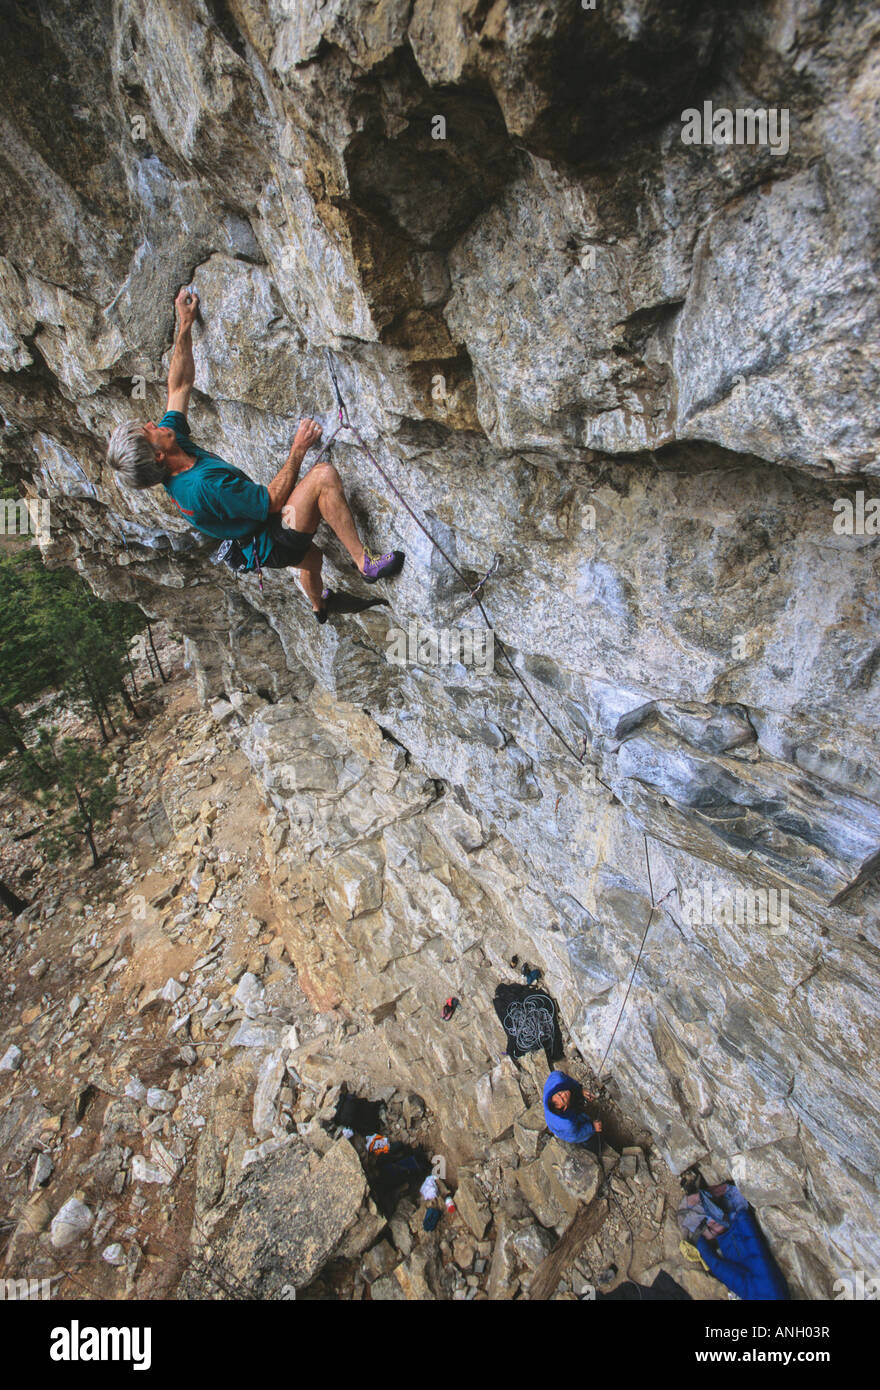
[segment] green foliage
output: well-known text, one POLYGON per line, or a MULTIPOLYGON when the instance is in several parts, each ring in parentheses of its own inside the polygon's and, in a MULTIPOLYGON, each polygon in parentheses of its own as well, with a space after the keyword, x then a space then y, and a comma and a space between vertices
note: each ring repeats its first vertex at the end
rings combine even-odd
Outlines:
POLYGON ((98 854, 94 839, 94 831, 108 821, 114 808, 117 792, 116 779, 109 773, 109 761, 91 744, 66 737, 56 746, 55 731, 40 728, 35 759, 48 773, 51 785, 45 786, 29 763, 22 766, 20 786, 22 791, 30 792, 47 817, 40 838, 40 847, 50 861, 72 856, 85 840, 90 847, 94 864, 98 864, 98 854))
POLYGON ((0 556, 0 758, 15 747, 22 757, 27 757, 28 730, 18 706, 31 703, 50 692, 52 699, 95 719, 105 740, 107 724, 112 732, 111 701, 116 699, 129 672, 128 650, 132 637, 146 626, 146 618, 133 604, 107 603, 95 596, 76 573, 68 569, 47 570, 35 548, 0 556))
POLYGON ((32 702, 60 680, 60 667, 52 648, 41 636, 44 569, 37 551, 28 549, 3 555, 0 559, 0 757, 16 747, 22 757, 27 758, 27 726, 18 704, 32 702))
POLYGON ((110 707, 123 691, 123 679, 132 675, 128 652, 133 637, 147 626, 145 616, 132 604, 103 602, 90 591, 79 575, 68 569, 48 570, 35 547, 0 554, 0 759, 6 759, 0 776, 37 804, 45 819, 41 847, 51 860, 72 854, 86 841, 97 864, 94 830, 107 822, 115 803, 116 785, 107 761, 90 741, 64 738, 57 744, 55 732, 41 726, 58 709, 73 709, 94 720, 104 741, 115 730, 110 707), (39 705, 27 716, 22 706, 39 705))
POLYGON ((21 495, 17 487, 0 476, 0 500, 17 500, 21 495))

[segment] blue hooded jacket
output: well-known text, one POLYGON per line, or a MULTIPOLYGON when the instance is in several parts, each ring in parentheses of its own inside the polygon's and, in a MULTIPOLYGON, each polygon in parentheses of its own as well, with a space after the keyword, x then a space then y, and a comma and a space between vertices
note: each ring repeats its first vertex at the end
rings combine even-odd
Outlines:
POLYGON ((571 1105, 566 1113, 559 1113, 550 1106, 550 1098, 559 1091, 569 1089, 572 1093, 572 1103, 583 1099, 583 1088, 577 1081, 560 1071, 552 1071, 544 1085, 543 1098, 545 1117, 549 1129, 554 1136, 566 1142, 577 1143, 586 1143, 595 1132, 594 1126, 587 1115, 571 1105))
POLYGON ((701 1237, 696 1247, 712 1273, 728 1288, 745 1301, 787 1300, 789 1296, 786 1282, 764 1241, 751 1209, 738 1214, 727 1231, 716 1239, 718 1254, 706 1238, 701 1237))

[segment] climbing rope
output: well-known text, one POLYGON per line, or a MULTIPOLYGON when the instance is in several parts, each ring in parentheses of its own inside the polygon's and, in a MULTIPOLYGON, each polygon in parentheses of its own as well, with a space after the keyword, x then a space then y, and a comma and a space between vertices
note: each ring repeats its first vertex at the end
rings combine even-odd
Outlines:
POLYGON ((631 972, 626 992, 597 1074, 601 1087, 601 1079, 605 1064, 628 1002, 636 974, 641 960, 656 907, 649 857, 647 835, 643 834, 647 873, 651 903, 651 907, 636 960, 631 972))
MULTIPOLYGON (((585 763, 587 740, 585 736, 583 750, 579 753, 552 722, 515 666, 488 615, 478 594, 497 567, 500 559, 496 553, 491 567, 478 583, 473 587, 442 545, 430 532, 370 450, 357 428, 352 424, 339 385, 330 354, 327 349, 327 363, 337 400, 338 424, 320 457, 325 453, 342 429, 347 429, 357 441, 357 446, 371 462, 412 519, 468 590, 512 673, 547 726, 581 766, 585 763)), ((626 1009, 656 909, 647 840, 643 834, 651 908, 624 998, 603 1056, 598 1073, 600 1090, 603 1070, 626 1009)), ((602 1133, 597 1130, 599 1163, 604 1175, 598 1192, 607 1191, 629 1231, 630 1244, 625 1278, 629 1278, 635 1241, 632 1227, 616 1195, 610 1188, 610 1174, 604 1174, 602 1133)), ((608 786, 598 778, 602 786, 608 786)))
MULTIPOLYGON (((651 907, 636 960, 630 974, 627 989, 599 1068, 596 1074, 600 1092, 603 1088, 602 1079, 605 1064, 628 1002, 656 908, 650 864, 647 837, 643 832, 644 845, 651 907)), ((635 1238, 632 1226, 619 1200, 610 1185, 612 1173, 604 1171, 603 1152, 604 1145, 601 1131, 596 1131, 598 1142, 598 1161, 603 1174, 596 1196, 605 1193, 614 1203, 622 1220, 627 1227, 630 1238, 624 1281, 630 1281, 632 1262, 635 1244, 635 1238)), ((639 1284, 634 1285, 639 1289, 639 1300, 643 1298, 639 1284)))
MULTIPOLYGON (((572 757, 582 766, 586 763, 587 739, 585 735, 582 750, 578 751, 560 731, 543 708, 515 665, 489 616, 478 594, 498 566, 501 557, 496 554, 491 567, 475 586, 468 579, 443 546, 427 528, 383 467, 372 453, 363 437, 351 420, 328 349, 326 358, 337 401, 339 423, 321 454, 321 458, 340 432, 347 429, 357 441, 355 447, 366 455, 405 510, 467 589, 510 670, 543 721, 572 757)), ((610 791, 609 787, 597 777, 598 781, 610 791)))

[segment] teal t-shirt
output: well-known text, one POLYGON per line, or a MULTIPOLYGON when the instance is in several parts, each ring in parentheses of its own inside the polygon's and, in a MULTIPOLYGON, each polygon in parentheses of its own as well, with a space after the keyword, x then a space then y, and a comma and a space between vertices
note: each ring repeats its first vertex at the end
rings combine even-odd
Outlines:
POLYGON ((270 499, 267 487, 255 483, 240 470, 195 444, 191 438, 186 417, 182 412, 168 410, 159 422, 160 427, 171 427, 183 452, 195 457, 196 462, 191 468, 168 479, 163 486, 194 528, 218 540, 235 539, 241 543, 249 570, 255 568, 252 539, 257 544, 260 564, 265 564, 272 549, 272 540, 264 529, 269 517, 270 499))

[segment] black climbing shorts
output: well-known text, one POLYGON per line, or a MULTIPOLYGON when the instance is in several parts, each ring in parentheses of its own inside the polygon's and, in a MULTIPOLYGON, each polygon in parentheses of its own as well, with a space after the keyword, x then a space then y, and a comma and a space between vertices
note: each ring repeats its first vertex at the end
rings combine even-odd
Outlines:
POLYGON ((303 533, 284 526, 279 513, 271 515, 265 529, 272 541, 272 548, 270 554, 262 567, 271 568, 299 567, 312 542, 315 533, 303 533))

